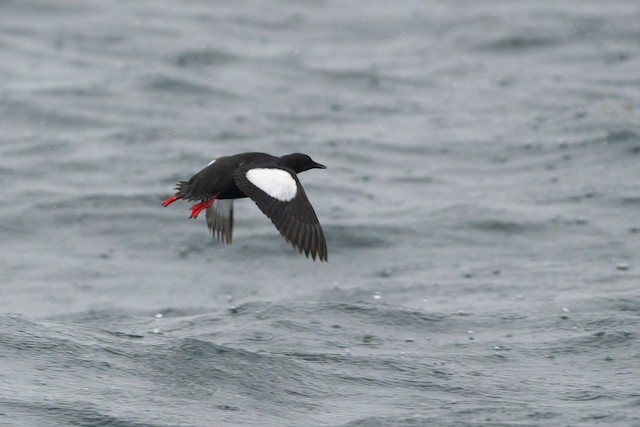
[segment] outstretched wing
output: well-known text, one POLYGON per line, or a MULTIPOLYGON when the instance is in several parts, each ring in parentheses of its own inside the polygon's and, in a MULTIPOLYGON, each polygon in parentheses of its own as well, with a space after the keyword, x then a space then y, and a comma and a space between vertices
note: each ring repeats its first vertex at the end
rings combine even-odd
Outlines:
POLYGON ((214 201, 213 205, 205 210, 205 214, 207 225, 212 234, 217 237, 218 241, 228 244, 232 244, 233 216, 233 199, 227 199, 219 200, 220 199, 214 201))
POLYGON ((233 177, 238 188, 253 200, 264 214, 269 217, 284 239, 300 252, 313 259, 318 259, 326 262, 328 256, 326 243, 323 231, 312 206, 309 201, 294 171, 288 168, 274 165, 268 166, 244 165, 234 171, 233 177))

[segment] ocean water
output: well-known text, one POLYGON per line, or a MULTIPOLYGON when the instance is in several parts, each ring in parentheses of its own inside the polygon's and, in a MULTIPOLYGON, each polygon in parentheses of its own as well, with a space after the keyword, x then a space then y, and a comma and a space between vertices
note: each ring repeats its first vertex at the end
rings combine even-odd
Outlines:
POLYGON ((640 4, 636 1, 351 1, 89 1, 1 0, 0 15, 0 426, 640 426, 640 4), (252 202, 237 201, 233 247, 212 241, 203 219, 188 220, 189 204, 160 205, 176 185, 216 157, 246 151, 305 152, 329 168, 299 175, 324 228, 329 248, 329 263, 313 263, 290 248, 252 202))

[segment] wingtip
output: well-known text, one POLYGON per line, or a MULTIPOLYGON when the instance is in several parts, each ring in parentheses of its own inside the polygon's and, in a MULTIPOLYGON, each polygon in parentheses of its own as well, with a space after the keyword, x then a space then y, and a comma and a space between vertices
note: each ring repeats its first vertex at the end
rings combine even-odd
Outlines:
POLYGON ((302 233, 300 225, 290 224, 281 231, 281 235, 288 244, 289 244, 302 255, 315 262, 316 261, 328 263, 328 253, 325 239, 322 230, 319 226, 314 228, 314 232, 302 233), (291 239, 286 235, 297 235, 297 237, 291 239))
MULTIPOLYGON (((321 262, 328 263, 328 255, 326 254, 318 253, 317 255, 315 254, 314 253, 312 257, 313 261, 317 261, 321 262)), ((307 258, 309 258, 308 256, 307 258)))

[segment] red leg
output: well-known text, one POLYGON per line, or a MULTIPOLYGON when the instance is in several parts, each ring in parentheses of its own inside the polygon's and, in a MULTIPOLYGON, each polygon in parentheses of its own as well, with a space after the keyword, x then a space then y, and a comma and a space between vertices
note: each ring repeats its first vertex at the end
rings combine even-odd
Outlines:
POLYGON ((177 195, 173 195, 168 198, 162 203, 162 206, 166 207, 167 206, 179 199, 182 198, 177 195))
POLYGON ((204 201, 195 205, 191 208, 192 212, 191 213, 190 218, 197 218, 197 217, 200 213, 202 211, 212 206, 214 201, 219 195, 220 193, 218 192, 210 199, 204 201))

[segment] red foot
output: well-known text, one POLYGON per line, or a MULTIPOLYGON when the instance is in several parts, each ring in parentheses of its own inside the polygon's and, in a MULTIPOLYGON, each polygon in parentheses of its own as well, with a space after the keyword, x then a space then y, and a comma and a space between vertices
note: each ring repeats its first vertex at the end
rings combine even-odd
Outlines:
POLYGON ((168 198, 162 203, 162 206, 166 207, 167 206, 179 199, 182 198, 176 195, 173 195, 168 198))
POLYGON ((199 203, 193 206, 192 205, 190 218, 197 218, 201 211, 206 209, 212 206, 214 199, 209 199, 209 200, 199 203))
POLYGON ((198 215, 204 210, 212 206, 214 201, 218 196, 221 193, 216 193, 211 199, 204 201, 193 206, 192 205, 190 218, 197 218, 198 215))

